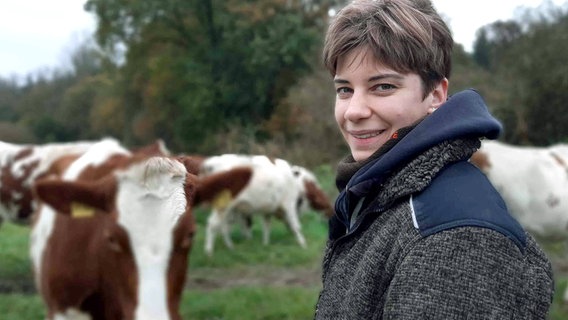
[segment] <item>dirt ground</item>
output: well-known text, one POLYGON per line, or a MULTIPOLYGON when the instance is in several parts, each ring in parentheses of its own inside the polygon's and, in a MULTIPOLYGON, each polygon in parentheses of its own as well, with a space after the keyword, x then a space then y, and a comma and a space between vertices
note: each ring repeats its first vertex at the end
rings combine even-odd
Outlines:
MULTIPOLYGON (((296 286, 307 287, 316 286, 321 283, 321 273, 320 269, 300 268, 288 269, 251 266, 252 267, 234 270, 218 269, 203 269, 189 270, 186 286, 190 290, 206 291, 243 286, 296 286)), ((0 292, 5 294, 9 293, 36 294, 35 284, 34 286, 32 279, 0 279, 0 292)))
POLYGON ((294 286, 307 287, 316 286, 321 283, 321 270, 317 268, 295 268, 293 269, 261 267, 253 266, 249 268, 239 270, 205 269, 201 269, 193 271, 190 269, 187 282, 186 287, 193 290, 203 290, 203 291, 242 286, 294 286))
MULTIPOLYGON (((243 286, 292 286, 311 287, 321 285, 321 269, 318 267, 297 268, 289 269, 281 267, 277 268, 266 266, 250 266, 234 269, 201 268, 193 270, 190 268, 187 280, 186 287, 191 290, 206 291, 243 286)), ((36 290, 31 278, 29 279, 0 279, 0 293, 12 293, 35 294, 36 290)), ((564 254, 548 254, 551 261, 555 278, 560 279, 564 279, 568 277, 568 255, 564 254)), ((557 252, 561 251, 558 247, 553 251, 557 252)))

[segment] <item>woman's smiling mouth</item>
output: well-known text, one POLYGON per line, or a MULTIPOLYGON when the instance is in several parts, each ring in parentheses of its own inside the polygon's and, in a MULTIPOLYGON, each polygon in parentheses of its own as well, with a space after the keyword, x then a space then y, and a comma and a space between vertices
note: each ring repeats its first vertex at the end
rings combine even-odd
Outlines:
POLYGON ((384 132, 386 131, 384 130, 380 130, 378 131, 350 131, 349 134, 355 138, 358 139, 367 139, 372 138, 378 136, 384 132))

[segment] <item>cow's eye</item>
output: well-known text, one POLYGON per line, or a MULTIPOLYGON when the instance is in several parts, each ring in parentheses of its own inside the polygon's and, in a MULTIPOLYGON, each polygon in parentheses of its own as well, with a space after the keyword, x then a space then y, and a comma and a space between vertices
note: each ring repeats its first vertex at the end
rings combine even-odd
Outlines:
POLYGON ((117 252, 122 252, 123 250, 119 240, 118 241, 118 237, 108 230, 107 230, 104 235, 108 245, 111 250, 117 252))
POLYGON ((109 245, 111 249, 112 250, 116 252, 122 252, 122 249, 118 240, 114 237, 110 237, 109 239, 108 237, 109 245))
POLYGON ((192 238, 189 237, 185 237, 180 244, 180 248, 184 249, 188 249, 191 246, 192 242, 192 238))
POLYGON ((195 232, 191 231, 187 233, 186 233, 181 242, 180 243, 180 248, 185 249, 189 249, 191 246, 193 240, 194 234, 194 233, 195 232))

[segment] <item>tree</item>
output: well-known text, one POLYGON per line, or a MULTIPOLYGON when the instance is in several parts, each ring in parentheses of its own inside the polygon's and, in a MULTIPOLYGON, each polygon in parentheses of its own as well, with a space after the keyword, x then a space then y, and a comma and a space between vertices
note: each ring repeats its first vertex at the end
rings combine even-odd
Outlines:
POLYGON ((522 34, 522 28, 520 24, 515 21, 498 21, 478 29, 474 43, 474 49, 473 56, 475 61, 481 66, 489 70, 494 70, 493 68, 501 62, 501 53, 507 50, 510 46, 514 44, 516 40, 520 38, 522 34))
POLYGON ((15 107, 22 94, 21 90, 16 83, 5 80, 0 79, 0 121, 12 122, 17 120, 17 113, 15 107))
POLYGON ((494 23, 484 29, 487 36, 483 39, 484 33, 479 34, 480 38, 475 42, 479 44, 478 57, 489 56, 489 70, 491 74, 491 85, 502 94, 496 114, 505 125, 505 140, 515 143, 544 145, 560 141, 568 141, 568 130, 565 125, 568 120, 568 108, 565 102, 568 98, 568 67, 564 61, 568 53, 568 47, 565 34, 568 27, 568 14, 560 8, 545 7, 548 12, 525 14, 521 23, 513 21, 494 23))
POLYGON ((125 48, 124 62, 119 69, 119 96, 127 117, 136 121, 125 125, 124 139, 133 141, 157 134, 185 151, 189 148, 208 149, 203 143, 211 134, 225 130, 229 126, 247 123, 257 124, 269 118, 290 87, 311 69, 308 60, 320 42, 327 19, 328 9, 339 1, 301 1, 279 0, 248 1, 194 0, 190 1, 174 0, 167 1, 157 0, 89 0, 86 5, 87 10, 98 16, 97 40, 102 47, 112 51, 121 46, 125 48))
POLYGON ((553 22, 544 21, 534 26, 531 31, 517 47, 518 58, 517 63, 519 74, 530 75, 524 78, 523 102, 527 109, 527 120, 528 129, 531 134, 531 142, 542 145, 562 141, 568 141, 568 129, 565 124, 568 123, 568 81, 568 66, 565 61, 568 51, 568 45, 566 41, 566 30, 568 30, 568 16, 566 14, 553 22))
POLYGON ((491 67, 490 63, 491 59, 491 45, 487 35, 487 30, 484 28, 482 28, 477 31, 475 40, 473 46, 473 57, 476 63, 484 68, 489 70, 491 67))

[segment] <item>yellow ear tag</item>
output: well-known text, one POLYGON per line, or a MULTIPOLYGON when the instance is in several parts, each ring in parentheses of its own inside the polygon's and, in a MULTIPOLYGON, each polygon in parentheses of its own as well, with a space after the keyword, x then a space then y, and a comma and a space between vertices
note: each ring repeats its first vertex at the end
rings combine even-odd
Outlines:
POLYGON ((232 196, 230 191, 231 190, 225 189, 222 191, 213 199, 212 204, 213 207, 218 210, 224 210, 229 203, 232 199, 232 196))
POLYGON ((73 202, 71 205, 71 216, 74 218, 86 218, 93 217, 95 213, 95 209, 92 207, 77 202, 73 202))

